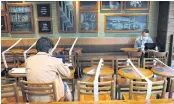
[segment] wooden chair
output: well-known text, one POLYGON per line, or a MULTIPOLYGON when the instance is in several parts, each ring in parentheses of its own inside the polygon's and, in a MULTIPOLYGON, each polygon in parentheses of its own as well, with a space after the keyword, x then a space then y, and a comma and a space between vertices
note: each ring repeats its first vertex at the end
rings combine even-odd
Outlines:
POLYGON ((45 83, 30 82, 21 80, 20 82, 21 82, 20 86, 21 85, 22 94, 25 102, 29 101, 30 102, 34 102, 30 99, 31 95, 34 96, 40 97, 39 99, 38 101, 33 101, 36 102, 50 102, 50 100, 52 100, 56 102, 57 100, 57 95, 55 82, 45 83), (50 98, 46 99, 40 99, 41 98, 43 97, 41 96, 49 96, 47 95, 53 96, 53 99, 48 99, 50 98), (43 101, 44 100, 46 101, 43 101))
MULTIPOLYGON (((119 100, 121 97, 121 92, 125 92, 129 91, 129 83, 130 83, 129 79, 123 78, 122 78, 118 75, 117 70, 120 70, 118 69, 128 67, 127 64, 127 58, 119 58, 121 59, 116 59, 116 79, 115 77, 116 81, 116 99, 118 97, 119 100), (118 91, 118 95, 117 97, 117 93, 118 91)), ((137 67, 140 67, 140 58, 131 58, 132 63, 137 67)))
MULTIPOLYGON (((143 65, 143 67, 147 69, 151 69, 154 65, 154 60, 156 59, 152 58, 144 58, 143 65)), ((161 63, 157 62, 156 65, 161 65, 161 63)))
MULTIPOLYGON (((104 60, 103 64, 106 66, 108 66, 114 69, 114 58, 112 57, 113 58, 108 57, 110 58, 105 57, 104 59, 103 57, 103 62, 104 60)), ((100 60, 100 58, 92 58, 91 62, 91 66, 94 65, 98 65, 98 64, 100 60)))
MULTIPOLYGON (((123 94, 124 101, 125 100, 145 100, 147 91, 147 84, 148 84, 147 82, 142 80, 143 81, 134 81, 132 80, 130 84, 130 89, 129 94, 123 94)), ((155 80, 157 79, 151 79, 152 83, 152 90, 150 99, 156 99, 156 96, 155 98, 154 94, 158 94, 161 95, 160 98, 163 99, 165 98, 165 93, 167 85, 167 80, 161 79, 155 80)))
POLYGON ((75 86, 75 77, 74 76, 75 70, 77 66, 76 59, 75 55, 64 55, 65 57, 65 61, 66 63, 70 63, 70 58, 72 61, 73 70, 72 68, 71 71, 72 72, 70 77, 69 78, 65 77, 62 77, 62 80, 66 81, 70 81, 72 83, 67 83, 67 84, 72 86, 72 92, 73 100, 74 102, 74 98, 75 86))
POLYGON ((130 52, 130 58, 141 58, 142 54, 142 52, 130 52))
MULTIPOLYGON (((77 84, 78 88, 78 101, 94 101, 94 95, 93 97, 94 93, 94 83, 92 82, 85 82, 79 81, 77 82, 78 86, 77 84)), ((99 100, 110 100, 112 99, 113 101, 114 97, 114 93, 115 89, 114 85, 114 81, 113 80, 111 81, 103 82, 99 82, 99 88, 98 86, 99 92, 99 100)))
POLYGON ((2 103, 6 103, 6 104, 14 102, 23 102, 23 98, 18 96, 20 95, 19 94, 18 89, 15 83, 11 84, 5 84, 1 85, 1 97, 2 103))
POLYGON ((167 62, 167 53, 165 52, 154 52, 153 55, 154 53, 154 58, 157 58, 166 64, 167 62))
POLYGON ((168 98, 173 98, 174 96, 174 79, 171 79, 171 85, 169 86, 171 86, 169 91, 169 95, 168 98))

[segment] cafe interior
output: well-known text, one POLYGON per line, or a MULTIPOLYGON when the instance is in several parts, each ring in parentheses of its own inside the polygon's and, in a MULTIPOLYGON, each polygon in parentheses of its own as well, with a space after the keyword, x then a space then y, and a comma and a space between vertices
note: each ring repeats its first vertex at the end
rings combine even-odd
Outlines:
POLYGON ((28 0, 24 1, 12 1, 1 1, 1 104, 174 104, 174 44, 173 40, 174 30, 174 1, 86 1, 32 1, 28 0))

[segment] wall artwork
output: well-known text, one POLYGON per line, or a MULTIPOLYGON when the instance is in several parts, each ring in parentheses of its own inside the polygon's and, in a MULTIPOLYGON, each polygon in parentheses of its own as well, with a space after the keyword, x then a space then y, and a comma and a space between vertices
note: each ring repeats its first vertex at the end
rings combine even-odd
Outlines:
POLYGON ((82 10, 97 10, 98 8, 98 1, 80 1, 78 2, 79 4, 79 9, 82 10))
POLYGON ((50 4, 37 4, 37 13, 38 17, 51 17, 51 15, 50 4))
POLYGON ((125 1, 124 4, 124 9, 127 10, 148 10, 149 8, 149 3, 151 2, 147 1, 125 1))
POLYGON ((7 23, 7 21, 6 14, 1 14, 1 32, 3 33, 8 32, 7 23))
POLYGON ((122 1, 100 1, 100 4, 101 10, 121 10, 122 6, 122 1))
POLYGON ((79 16, 80 14, 79 18, 80 16, 79 27, 79 32, 98 32, 98 15, 97 11, 80 11, 79 16))
POLYGON ((1 11, 6 11, 6 2, 5 1, 1 1, 1 11))
POLYGON ((51 34, 52 32, 52 25, 51 21, 47 20, 39 20, 38 23, 38 27, 39 33, 47 34, 51 34))
POLYGON ((142 31, 142 30, 147 28, 147 24, 148 18, 147 14, 119 14, 115 15, 105 15, 105 32, 137 32, 142 31))
POLYGON ((57 7, 58 13, 58 22, 59 32, 62 33, 72 33, 76 32, 76 10, 75 1, 59 1, 57 2, 58 6, 58 9, 57 7))

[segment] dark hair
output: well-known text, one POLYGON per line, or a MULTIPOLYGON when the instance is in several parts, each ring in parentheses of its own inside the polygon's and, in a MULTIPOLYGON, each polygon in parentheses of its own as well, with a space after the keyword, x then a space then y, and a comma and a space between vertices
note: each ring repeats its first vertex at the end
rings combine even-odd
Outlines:
POLYGON ((36 44, 36 48, 38 52, 44 52, 48 53, 50 51, 48 50, 54 47, 53 41, 50 39, 46 37, 42 37, 39 39, 38 40, 36 44))
POLYGON ((142 32, 149 33, 149 30, 147 29, 145 29, 141 32, 144 33, 142 32))

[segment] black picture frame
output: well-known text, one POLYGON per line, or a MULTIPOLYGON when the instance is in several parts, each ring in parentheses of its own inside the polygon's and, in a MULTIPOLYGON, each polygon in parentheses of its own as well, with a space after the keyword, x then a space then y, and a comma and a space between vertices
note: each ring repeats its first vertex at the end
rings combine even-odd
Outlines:
POLYGON ((6 14, 1 14, 1 32, 4 33, 8 32, 7 21, 7 19, 6 14))
POLYGON ((51 34, 52 32, 52 24, 51 20, 38 20, 38 32, 42 34, 51 34))
POLYGON ((140 32, 144 29, 148 28, 148 14, 108 14, 104 16, 105 18, 105 22, 104 20, 105 28, 104 26, 105 32, 140 32))
POLYGON ((150 1, 125 1, 124 4, 124 10, 149 10, 149 7, 150 1))
POLYGON ((37 4, 37 14, 39 18, 46 18, 51 17, 51 15, 50 4, 37 4))
POLYGON ((123 1, 100 1, 100 9, 103 10, 121 10, 123 6, 123 1))

